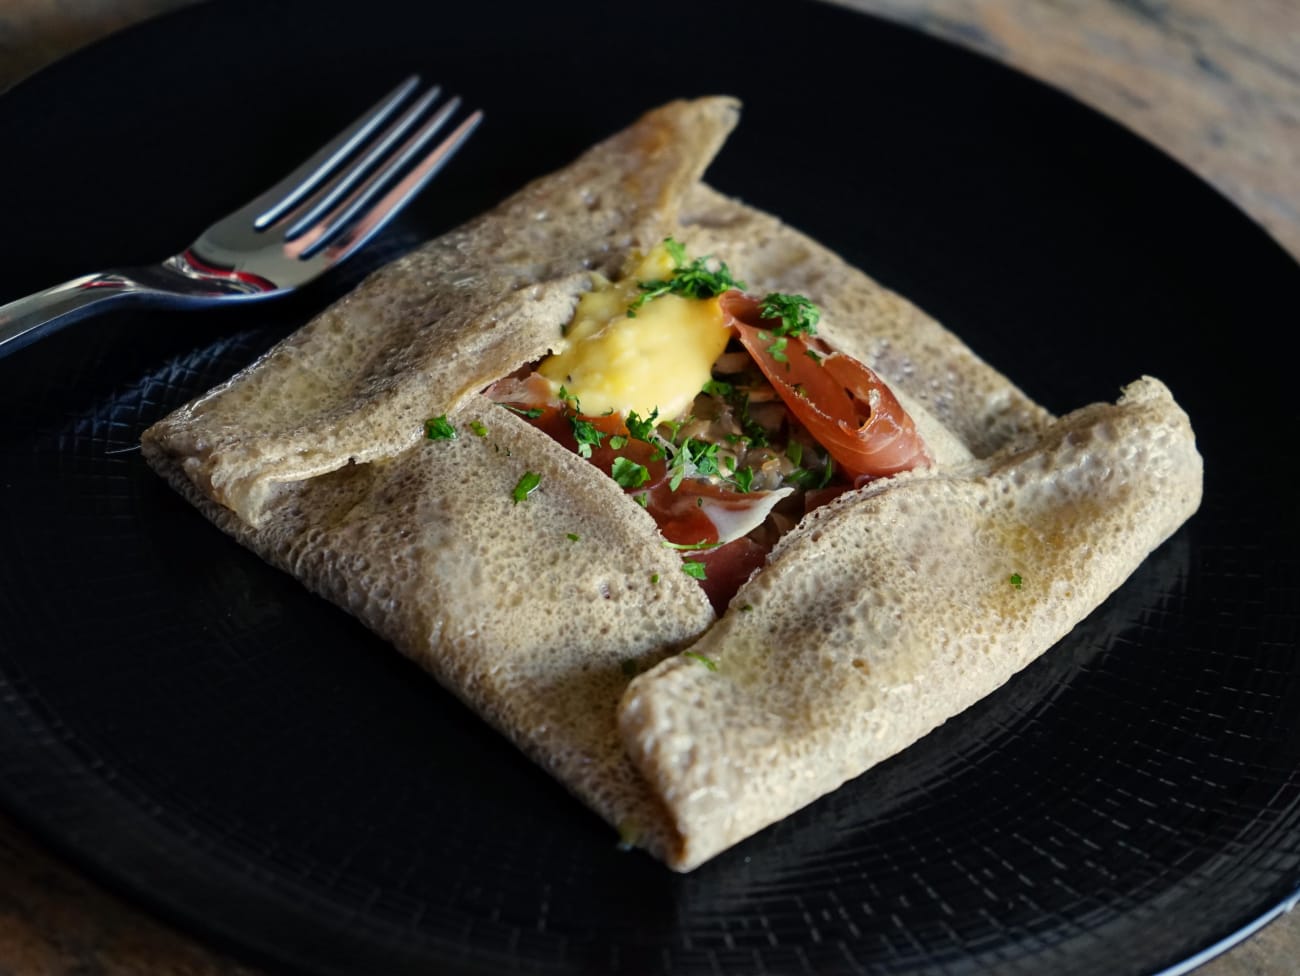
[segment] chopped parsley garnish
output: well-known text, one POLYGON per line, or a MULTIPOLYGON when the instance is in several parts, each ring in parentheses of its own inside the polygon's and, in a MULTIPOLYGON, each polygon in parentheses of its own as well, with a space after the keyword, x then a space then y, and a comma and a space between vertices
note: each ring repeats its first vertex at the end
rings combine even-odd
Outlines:
POLYGON ((427 419, 424 426, 426 438, 430 440, 449 440, 457 437, 457 431, 449 422, 445 414, 435 418, 427 419))
POLYGON ((668 432, 667 439, 675 443, 681 428, 688 422, 694 419, 693 415, 676 420, 664 420, 659 422, 661 426, 667 428, 668 432))
POLYGON ((524 473, 517 482, 512 492, 513 501, 517 504, 525 500, 540 485, 541 477, 539 473, 529 471, 524 473))
POLYGON ((611 476, 615 482, 625 489, 633 489, 641 487, 649 481, 650 475, 646 467, 623 456, 615 457, 611 470, 611 476))
POLYGON ((795 467, 784 478, 786 483, 805 489, 826 487, 833 473, 833 459, 828 457, 826 465, 820 472, 803 466, 804 460, 804 446, 800 441, 792 440, 787 444, 785 455, 795 467))
POLYGON ((689 651, 684 651, 683 655, 703 665, 710 671, 716 672, 719 669, 717 663, 708 657, 697 652, 689 651))
POLYGON ((820 309, 804 296, 779 293, 770 293, 760 302, 759 313, 764 319, 779 319, 781 324, 773 330, 778 336, 816 335, 816 327, 820 319, 820 309))
POLYGON ((699 561, 686 559, 682 562, 682 570, 688 575, 696 579, 701 580, 707 579, 705 564, 699 561))
POLYGON ((660 580, 660 574, 656 573, 653 573, 650 578, 650 582, 653 584, 658 584, 660 580))
POLYGON ((557 393, 557 396, 563 407, 570 409, 573 414, 581 414, 581 405, 578 397, 568 392, 565 386, 561 385, 557 393))
POLYGON ((566 538, 570 541, 574 542, 579 541, 580 537, 578 533, 571 532, 566 534, 566 538))
POLYGON ((745 436, 749 439, 750 446, 760 448, 768 445, 769 441, 766 429, 757 421, 753 417, 749 409, 749 394, 743 394, 736 406, 739 421, 745 436))
POLYGON ((594 426, 591 422, 574 415, 568 417, 577 445, 577 450, 580 456, 589 459, 592 455, 592 450, 601 446, 604 439, 607 435, 594 426))
POLYGON ((717 262, 717 269, 709 268, 710 256, 697 259, 684 267, 678 267, 673 273, 671 281, 671 292, 692 299, 704 299, 711 298, 731 289, 744 290, 747 286, 733 278, 725 262, 717 262))
POLYGON ((743 492, 747 492, 751 491, 755 474, 752 468, 748 467, 736 469, 733 475, 732 480, 739 491, 743 492))
POLYGON ((777 336, 767 347, 767 351, 773 360, 782 363, 788 363, 788 358, 785 352, 788 340, 785 336, 777 336))
POLYGON ((635 299, 629 305, 626 312, 627 318, 634 318, 639 309, 653 299, 672 292, 671 281, 659 280, 647 282, 638 282, 638 287, 642 288, 642 294, 635 299))
POLYGON ((706 394, 721 397, 725 399, 732 396, 734 392, 734 385, 728 382, 710 379, 702 386, 702 392, 706 394))
POLYGON ((688 437, 679 447, 668 466, 671 472, 670 489, 676 491, 689 472, 688 468, 693 470, 695 474, 705 476, 719 473, 718 444, 699 441, 688 437))
POLYGON ((712 257, 706 256, 687 263, 685 249, 680 243, 670 237, 665 239, 664 246, 674 263, 674 268, 669 278, 638 282, 638 287, 643 291, 628 307, 626 315, 630 318, 635 317, 637 310, 652 300, 667 294, 675 294, 688 299, 709 299, 732 289, 743 290, 748 286, 734 279, 725 263, 716 261, 716 267, 711 267, 712 257))
POLYGON ((816 363, 820 364, 823 359, 822 355, 812 348, 809 347, 805 349, 805 355, 816 363))
POLYGON ((1022 587, 1023 579, 1019 573, 1013 573, 1009 578, 1009 582, 1014 588, 1019 589, 1022 587))
POLYGON ((542 408, 536 407, 526 409, 517 407, 509 404, 500 404, 505 408, 520 415, 530 419, 535 419, 541 417, 544 412, 542 408))
POLYGON ((488 433, 488 428, 480 420, 472 420, 469 426, 472 432, 479 437, 486 437, 488 433))
POLYGON ((609 438, 609 448, 616 451, 623 449, 629 441, 629 437, 624 435, 611 435, 609 438))
POLYGON ((718 449, 718 444, 687 438, 681 446, 681 451, 687 455, 699 474, 715 474, 719 472, 718 449))
POLYGON ((652 444, 659 413, 656 407, 644 420, 634 411, 629 411, 625 419, 625 423, 631 437, 652 444))

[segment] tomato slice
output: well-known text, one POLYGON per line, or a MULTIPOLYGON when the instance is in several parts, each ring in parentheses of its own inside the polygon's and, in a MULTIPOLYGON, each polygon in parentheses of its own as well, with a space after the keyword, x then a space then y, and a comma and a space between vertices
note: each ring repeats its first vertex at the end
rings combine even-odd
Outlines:
POLYGON ((772 330, 779 322, 762 319, 757 300, 733 290, 722 296, 721 304, 744 346, 792 413, 835 460, 841 471, 854 481, 886 476, 931 464, 932 459, 913 422, 883 380, 868 367, 849 356, 832 350, 822 341, 810 336, 776 336, 772 330))

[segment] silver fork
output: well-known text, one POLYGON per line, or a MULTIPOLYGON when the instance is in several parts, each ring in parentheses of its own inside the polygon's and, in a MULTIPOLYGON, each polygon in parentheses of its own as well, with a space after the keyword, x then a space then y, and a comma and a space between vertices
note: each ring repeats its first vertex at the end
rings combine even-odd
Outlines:
POLYGON ((443 140, 431 145, 435 136, 461 107, 457 96, 433 111, 441 92, 436 86, 411 102, 421 80, 413 75, 273 188, 207 228, 187 249, 155 266, 112 270, 83 276, 0 307, 0 356, 91 312, 134 303, 189 308, 274 297, 295 290, 352 255, 410 201, 460 147, 483 118, 480 110, 467 115, 443 140))

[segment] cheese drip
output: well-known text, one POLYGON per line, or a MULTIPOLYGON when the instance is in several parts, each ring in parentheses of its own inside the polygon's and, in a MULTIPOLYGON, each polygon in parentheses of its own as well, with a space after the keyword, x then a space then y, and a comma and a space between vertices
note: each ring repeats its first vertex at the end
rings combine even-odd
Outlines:
POLYGON ((696 395, 710 378, 712 365, 725 348, 731 334, 717 299, 687 299, 671 294, 657 297, 637 309, 634 317, 627 317, 627 308, 642 292, 637 282, 668 279, 675 265, 662 244, 648 253, 625 279, 611 283, 597 276, 595 287, 581 297, 560 349, 537 368, 558 393, 560 386, 579 400, 583 414, 594 415, 612 411, 626 416, 631 410, 644 418, 656 409, 664 420, 686 414, 696 395))

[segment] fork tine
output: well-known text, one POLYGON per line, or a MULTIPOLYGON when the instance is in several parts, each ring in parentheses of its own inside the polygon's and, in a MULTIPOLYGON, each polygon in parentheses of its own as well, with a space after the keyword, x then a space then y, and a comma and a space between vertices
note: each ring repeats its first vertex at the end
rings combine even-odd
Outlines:
MULTIPOLYGON (((391 125, 361 159, 354 162, 338 175, 333 185, 295 219, 284 233, 285 240, 293 240, 335 208, 340 200, 347 198, 354 188, 389 155, 393 147, 401 141, 440 96, 442 90, 436 86, 412 105, 391 125)), ((437 117, 446 118, 445 109, 437 117)))
POLYGON ((262 230, 279 219, 319 186, 339 165, 384 124, 419 85, 419 75, 411 75, 363 115, 281 181, 258 197, 245 210, 257 212, 253 225, 262 230))
POLYGON ((483 119, 482 110, 475 110, 395 184, 390 187, 394 178, 422 153, 431 139, 461 103, 457 96, 408 139, 399 152, 332 213, 328 215, 297 243, 302 249, 299 255, 305 260, 330 245, 332 258, 345 255, 369 239, 427 183, 455 153, 483 119), (335 243, 335 238, 345 231, 343 238, 335 243))

